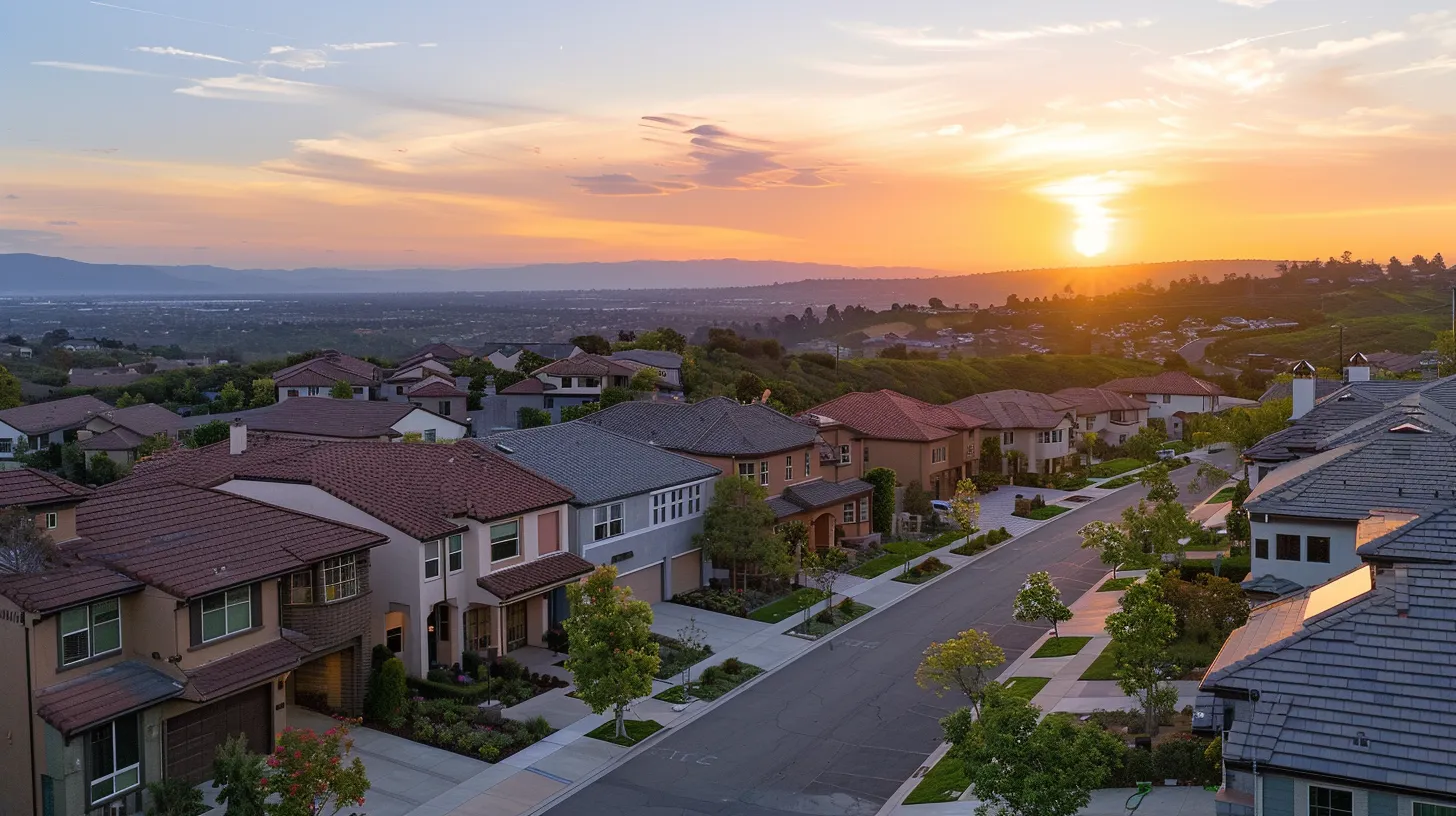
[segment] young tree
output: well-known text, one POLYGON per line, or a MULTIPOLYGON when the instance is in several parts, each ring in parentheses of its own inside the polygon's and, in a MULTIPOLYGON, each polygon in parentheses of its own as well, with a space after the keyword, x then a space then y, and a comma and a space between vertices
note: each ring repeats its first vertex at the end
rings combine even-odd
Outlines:
POLYGON ((6 367, 0 366, 0 410, 17 407, 23 404, 23 396, 20 381, 6 367))
POLYGON ((1159 712, 1176 705, 1177 693, 1171 682, 1171 666, 1167 648, 1177 635, 1175 609, 1163 602, 1161 573, 1153 569, 1144 580, 1128 588, 1119 602, 1120 610, 1107 616, 1105 627, 1115 649, 1115 673, 1120 690, 1137 700, 1144 712, 1146 734, 1156 734, 1159 712))
POLYGON ((1156 461, 1156 451, 1160 449, 1167 443, 1168 437, 1164 428, 1150 424, 1143 427, 1124 444, 1124 451, 1130 457, 1147 462, 1156 461))
POLYGON ((1208 462, 1201 462, 1198 468, 1192 486, 1196 490, 1211 490, 1227 481, 1230 476, 1229 472, 1208 462))
POLYGON ((1136 547, 1122 526, 1097 520, 1086 525, 1078 531, 1083 539, 1081 547, 1085 549, 1094 549, 1098 551, 1102 563, 1112 568, 1114 580, 1119 568, 1126 565, 1134 565, 1142 560, 1142 551, 1136 547))
POLYGON ((982 440, 979 458, 980 472, 989 474, 1002 472, 1003 466, 1003 455, 999 436, 992 434, 985 436, 982 440))
POLYGON ((1179 490, 1172 480, 1167 469, 1159 466, 1151 466, 1143 470, 1139 477, 1140 483, 1147 488, 1147 499, 1155 503, 1170 502, 1176 502, 1180 494, 1179 490))
POLYGON ((1027 455, 1021 451, 1012 449, 1005 452, 1004 456, 1006 461, 1006 472, 1012 475, 1020 474, 1024 472, 1028 461, 1027 455))
POLYGON ((1059 637, 1058 624, 1073 618, 1071 610, 1061 602, 1060 592, 1055 586, 1048 572, 1040 571, 1029 574, 1023 588, 1018 592, 1014 604, 1014 617, 1019 621, 1030 623, 1044 619, 1052 623, 1054 628, 1054 637, 1059 637))
POLYGON ((124 392, 116 401, 116 409, 125 408, 146 403, 144 397, 127 392, 124 392))
POLYGON ((1198 524, 1190 520, 1184 507, 1176 501, 1165 501, 1151 506, 1141 500, 1138 505, 1124 510, 1122 526, 1140 553, 1156 556, 1168 553, 1182 553, 1182 541, 1196 534, 1199 528, 1198 524))
POLYGON ((0 511, 0 573, 24 574, 43 571, 52 563, 58 553, 49 535, 37 525, 34 515, 21 506, 15 506, 0 511))
POLYGON ((950 500, 951 514, 963 532, 968 536, 976 533, 980 529, 977 525, 980 513, 980 506, 977 500, 978 493, 974 480, 970 478, 964 478, 957 482, 954 494, 950 500))
POLYGON ((244 394, 233 382, 227 381, 220 389, 214 403, 214 412, 229 412, 239 410, 244 406, 244 394))
POLYGON ((217 749, 213 766, 214 773, 212 787, 220 790, 216 798, 218 803, 224 805, 228 816, 264 816, 266 792, 259 782, 266 775, 264 756, 248 751, 246 734, 239 733, 230 737, 217 749))
POLYGON ((749 403, 757 401, 761 398, 766 387, 762 379, 751 371, 742 371, 735 380, 734 389, 734 394, 737 400, 742 403, 749 403))
MULTIPOLYGON (((330 397, 336 399, 352 399, 354 395, 353 388, 347 381, 341 379, 334 382, 330 390, 330 397)), ((239 400, 242 398, 239 393, 239 400)))
POLYGON ((71 482, 82 483, 86 480, 86 460, 85 453, 81 449, 78 441, 74 439, 65 443, 61 448, 61 465, 62 475, 71 482))
POLYGON ((213 420, 194 428, 187 439, 187 446, 191 448, 199 448, 225 440, 229 438, 230 433, 228 424, 220 420, 213 420))
POLYGON ((1078 449, 1085 457, 1085 464, 1090 467, 1092 463, 1093 455, 1099 441, 1100 437, 1098 433, 1091 431, 1083 433, 1078 443, 1078 449))
POLYGON ((602 409, 601 403, 583 403, 578 405, 564 406, 561 409, 561 420, 563 423, 575 420, 596 412, 602 409))
POLYGON ((792 575, 793 564, 784 538, 773 530, 777 518, 771 507, 765 502, 766 492, 762 487, 744 478, 726 477, 716 481, 713 498, 705 512, 703 531, 693 539, 703 548, 704 555, 715 565, 729 568, 731 585, 743 588, 750 570, 773 577, 788 577, 792 575))
POLYGON ((539 369, 553 362, 551 359, 531 350, 523 350, 520 355, 515 366, 516 372, 529 376, 539 369))
POLYGON ((658 369, 649 366, 639 370, 629 379, 628 390, 637 393, 648 394, 656 392, 658 381, 662 374, 658 369))
POLYGON ((809 552, 804 562, 804 571, 814 585, 827 598, 829 607, 833 606, 835 585, 848 563, 848 557, 844 550, 831 545, 828 549, 809 552))
POLYGON ((891 468, 877 467, 871 469, 862 476, 862 480, 874 486, 871 503, 872 527, 874 531, 887 535, 892 533, 895 503, 896 474, 891 468))
POLYGON ((902 506, 906 513, 919 516, 925 520, 929 520, 933 514, 932 497, 924 488, 918 480, 912 480, 906 485, 902 498, 902 506))
POLYGON ((278 795, 278 802, 264 806, 271 816, 331 816, 347 806, 362 806, 370 784, 361 758, 348 759, 353 747, 346 728, 342 724, 319 735, 308 729, 285 728, 278 736, 273 754, 266 761, 269 771, 260 785, 266 795, 278 795))
POLYGON ((91 456, 87 468, 87 480, 90 484, 99 486, 108 484, 117 480, 124 475, 122 468, 105 453, 98 451, 91 456))
POLYGON ((523 407, 518 410, 518 424, 521 429, 547 426, 551 425, 551 416, 549 412, 543 409, 528 407, 523 407))
POLYGON ((989 635, 981 631, 972 629, 961 632, 955 637, 943 642, 932 642, 925 651, 915 676, 919 686, 942 696, 946 690, 955 689, 966 695, 973 709, 978 715, 987 686, 993 683, 993 670, 1005 661, 1004 651, 993 643, 989 635))
POLYGON ((252 381, 250 407, 256 408, 275 404, 277 399, 277 389, 275 381, 270 378, 257 378, 252 381))
POLYGON ((175 448, 176 442, 164 432, 159 432, 142 440, 137 449, 136 454, 137 459, 141 460, 165 451, 175 448))
POLYGON ((610 342, 601 336, 594 334, 590 335, 581 335, 571 338, 570 343, 586 353, 601 355, 611 354, 612 350, 610 342))
POLYGON ((564 667, 572 673, 577 696, 598 714, 613 708, 618 738, 626 738, 625 708, 634 700, 652 694, 652 682, 660 664, 659 648, 651 638, 652 611, 649 603, 632 599, 630 590, 614 584, 617 573, 615 567, 605 565, 599 567, 583 581, 566 587, 571 614, 563 623, 572 645, 564 667))
POLYGON ((1040 711, 1026 700, 992 685, 987 690, 979 717, 973 718, 968 709, 961 709, 942 720, 942 726, 953 747, 951 753, 963 763, 968 778, 981 804, 976 810, 977 816, 1072 816, 1089 804, 1091 791, 1102 786, 1115 766, 1120 769, 1125 749, 1120 740, 1098 727, 1077 725, 1068 714, 1052 714, 1040 719, 1040 711))

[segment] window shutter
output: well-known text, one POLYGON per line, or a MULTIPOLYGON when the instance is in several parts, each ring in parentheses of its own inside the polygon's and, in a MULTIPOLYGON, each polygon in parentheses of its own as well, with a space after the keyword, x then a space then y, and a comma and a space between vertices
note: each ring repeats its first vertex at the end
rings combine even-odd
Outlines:
POLYGON ((189 615, 190 645, 194 647, 201 645, 202 641, 202 624, 201 605, 200 600, 194 600, 189 603, 188 609, 189 615))
POLYGON ((250 605, 252 617, 252 627, 258 627, 262 626, 263 620, 262 597, 262 583, 255 583, 250 586, 251 597, 251 601, 250 605))

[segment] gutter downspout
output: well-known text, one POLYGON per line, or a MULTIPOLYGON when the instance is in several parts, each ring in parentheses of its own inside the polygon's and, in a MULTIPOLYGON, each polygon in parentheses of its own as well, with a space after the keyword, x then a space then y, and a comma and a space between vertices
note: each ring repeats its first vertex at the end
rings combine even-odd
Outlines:
POLYGON ((26 685, 27 699, 26 708, 29 744, 28 748, 30 760, 30 778, 29 783, 33 800, 33 813, 37 816, 41 816, 42 810, 42 803, 37 790, 37 783, 38 777, 36 764, 35 731, 33 703, 32 654, 31 644, 32 630, 31 626, 25 626, 26 665, 26 685))

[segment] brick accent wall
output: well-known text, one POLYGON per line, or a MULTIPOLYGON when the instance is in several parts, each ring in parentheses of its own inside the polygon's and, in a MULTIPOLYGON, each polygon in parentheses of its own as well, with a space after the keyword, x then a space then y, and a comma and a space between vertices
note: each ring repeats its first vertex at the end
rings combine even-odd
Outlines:
MULTIPOLYGON (((369 652, 372 647, 372 625, 370 609, 370 567, 366 555, 361 554, 356 565, 359 593, 352 598, 330 604, 286 605, 281 606, 280 621, 281 627, 302 633, 309 638, 316 657, 299 668, 296 674, 296 689, 300 697, 326 700, 326 707, 354 716, 361 714, 369 667, 369 652)), ((314 598, 321 598, 323 590, 321 568, 314 565, 314 598)))
MULTIPOLYGON (((366 643, 371 637, 369 563, 361 560, 356 567, 360 593, 350 599, 328 604, 318 603, 300 606, 283 604, 280 616, 281 627, 307 635, 315 650, 320 653, 332 651, 361 637, 366 643)), ((316 567, 314 571, 314 598, 322 598, 320 570, 316 567)))

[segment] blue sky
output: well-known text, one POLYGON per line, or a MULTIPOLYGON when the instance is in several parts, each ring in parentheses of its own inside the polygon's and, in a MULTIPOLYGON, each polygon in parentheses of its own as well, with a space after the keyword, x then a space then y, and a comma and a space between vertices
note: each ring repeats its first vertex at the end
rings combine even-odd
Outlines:
POLYGON ((1437 3, 1318 0, 1178 0, 1174 2, 540 2, 14 1, 0 10, 0 251, 36 251, 94 260, 239 265, 436 265, 727 256, 971 270, 1066 263, 1205 257, 1307 257, 1350 249, 1361 255, 1431 253, 1456 208, 1456 196, 1434 167, 1452 167, 1456 14, 1437 3))

